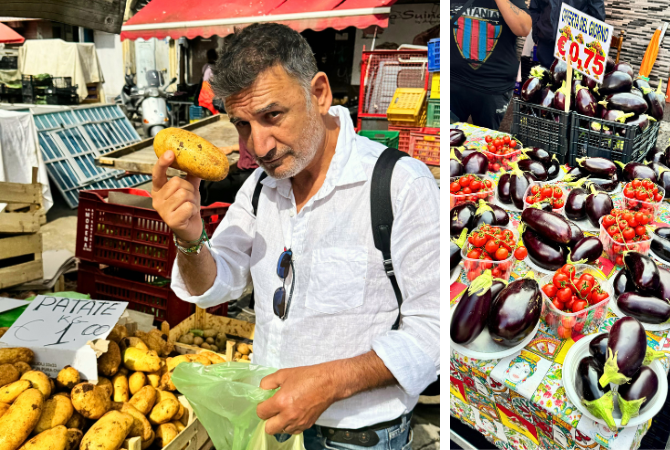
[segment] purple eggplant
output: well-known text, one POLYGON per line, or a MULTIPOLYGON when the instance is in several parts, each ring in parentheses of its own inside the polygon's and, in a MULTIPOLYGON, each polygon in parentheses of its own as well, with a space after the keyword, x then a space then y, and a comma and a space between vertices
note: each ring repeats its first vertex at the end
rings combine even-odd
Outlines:
POLYGON ((625 317, 617 320, 611 328, 609 334, 607 354, 607 358, 604 368, 604 373, 600 378, 599 382, 601 387, 605 387, 610 383, 621 385, 629 382, 634 374, 639 370, 647 355, 647 342, 645 330, 637 319, 630 317, 625 317))
POLYGON ((546 87, 544 88, 543 88, 541 92, 540 97, 538 104, 543 107, 552 107, 555 95, 554 93, 550 88, 546 87))
POLYGON ((582 84, 591 90, 592 93, 597 87, 598 89, 598 84, 596 80, 590 77, 586 76, 584 76, 582 80, 582 84))
POLYGON ((538 79, 541 83, 543 87, 544 87, 552 83, 553 81, 552 75, 550 71, 541 65, 538 65, 531 68, 530 72, 530 76, 538 79))
MULTIPOLYGON (((545 168, 548 166, 552 159, 552 154, 543 149, 538 147, 535 147, 531 149, 525 149, 521 151, 532 160, 540 162, 545 168)), ((527 170, 525 169, 522 168, 522 170, 527 170)))
POLYGON ((617 171, 617 166, 610 160, 600 157, 585 157, 576 159, 577 164, 586 170, 588 173, 605 178, 611 178, 617 171))
POLYGON ((645 89, 650 89, 651 87, 647 81, 641 78, 636 78, 633 82, 632 87, 639 89, 639 90, 644 92, 645 89))
POLYGON ((475 214, 477 210, 477 205, 473 202, 468 201, 455 206, 450 212, 450 236, 460 236, 464 229, 473 230, 475 222, 475 214))
POLYGON ((574 263, 585 263, 587 264, 592 263, 598 260, 602 254, 603 250, 603 245, 599 238, 592 236, 588 237, 585 237, 581 240, 573 247, 569 257, 574 263))
POLYGON ((629 113, 627 114, 622 111, 618 110, 613 110, 603 109, 604 113, 602 119, 607 121, 623 123, 630 117, 634 117, 636 115, 633 113, 629 113))
POLYGON ((626 270, 622 269, 615 277, 612 284, 614 289, 615 298, 616 298, 626 292, 631 292, 635 290, 635 286, 632 282, 626 270))
POLYGON ((574 181, 579 180, 585 177, 589 176, 589 172, 585 169, 577 165, 569 170, 566 175, 566 179, 569 181, 574 181))
POLYGON ((551 65, 550 70, 553 79, 554 87, 560 86, 562 82, 566 82, 567 68, 567 63, 561 60, 555 59, 553 64, 551 65))
POLYGON ((606 59, 606 64, 605 73, 607 73, 611 72, 615 70, 614 68, 616 64, 615 60, 608 56, 606 59))
POLYGON ((601 387, 597 381, 603 376, 604 369, 602 364, 593 356, 584 357, 579 363, 575 375, 575 389, 583 404, 592 415, 605 421, 609 428, 615 432, 617 429, 613 416, 614 404, 614 394, 611 390, 609 384, 601 387))
POLYGON ((526 172, 530 172, 537 180, 542 181, 547 181, 547 172, 545 166, 541 162, 530 159, 524 159, 517 162, 518 166, 522 171, 526 172))
POLYGON ((663 119, 665 101, 665 97, 661 91, 662 87, 662 81, 659 81, 658 89, 655 91, 650 88, 651 87, 642 89, 643 96, 648 106, 649 113, 655 120, 659 121, 663 119))
POLYGON ((457 268, 462 258, 461 252, 461 248, 456 244, 450 240, 450 275, 453 275, 457 268))
POLYGON ((455 147, 461 146, 466 140, 466 136, 464 132, 462 130, 458 129, 450 129, 450 146, 455 147))
POLYGON ((646 296, 633 292, 625 292, 616 299, 617 307, 628 316, 633 317, 641 322, 655 324, 667 323, 670 318, 670 302, 653 296, 646 296))
POLYGON ((632 251, 624 253, 623 260, 624 266, 630 276, 632 282, 638 290, 644 293, 651 293, 656 291, 660 284, 660 276, 658 268, 655 262, 648 256, 638 252, 632 251))
POLYGON ((469 344, 475 340, 483 330, 486 325, 490 314, 492 301, 491 291, 492 279, 490 270, 487 270, 472 282, 467 291, 460 300, 453 313, 450 326, 450 334, 451 338, 455 343, 465 345, 469 344))
POLYGON ((609 336, 609 333, 605 332, 595 337, 589 344, 589 352, 600 364, 604 366, 607 358, 607 348, 609 336))
POLYGON ((513 170, 510 175, 510 196, 513 204, 519 209, 523 209, 524 203, 524 195, 530 183, 529 179, 525 175, 518 167, 516 163, 512 163, 513 170))
POLYGON ((630 383, 620 386, 617 391, 618 397, 619 408, 622 414, 621 425, 624 426, 628 424, 631 418, 638 416, 640 411, 644 408, 655 395, 658 389, 658 378, 653 369, 643 366, 638 373, 633 376, 630 383))
POLYGON ((665 192, 664 194, 664 198, 670 198, 670 171, 663 171, 657 181, 657 184, 663 188, 665 192))
POLYGON ((670 240, 670 227, 659 227, 654 230, 654 234, 659 237, 663 239, 670 240))
POLYGON ((553 108, 563 111, 565 110, 566 100, 569 93, 568 88, 563 80, 561 88, 557 89, 554 93, 554 98, 552 104, 553 108))
POLYGON ((511 204, 512 202, 510 191, 510 180, 511 174, 508 172, 502 175, 498 181, 497 190, 499 199, 502 203, 507 204, 511 204))
POLYGON ((461 158, 460 156, 461 161, 465 158, 473 153, 476 153, 477 151, 477 150, 470 148, 466 148, 462 147, 461 154, 461 158))
POLYGON ((541 81, 537 78, 533 77, 529 77, 523 85, 521 91, 521 98, 526 102, 537 103, 540 98, 541 92, 543 88, 541 81))
POLYGON ((564 246, 558 244, 542 238, 530 228, 526 228, 522 234, 522 239, 528 252, 528 255, 532 262, 538 266, 548 270, 557 270, 563 266, 567 260, 567 252, 564 246))
POLYGON ((506 281, 499 279, 494 278, 490 289, 491 290, 491 294, 492 302, 495 302, 502 291, 507 285, 507 281, 506 281))
POLYGON ((666 239, 662 239, 654 237, 650 245, 651 251, 657 256, 666 262, 670 263, 670 241, 666 239))
POLYGON ((667 171, 670 171, 670 168, 669 168, 665 165, 659 162, 651 162, 645 161, 645 164, 653 170, 656 175, 657 179, 660 179, 661 175, 667 171))
MULTIPOLYGON (((571 190, 565 202, 565 214, 567 218, 579 221, 586 219, 586 197, 589 195, 586 190, 578 186, 571 190)), ((588 180, 583 178, 582 182, 588 180)))
POLYGON ((598 192, 591 186, 592 193, 587 196, 585 203, 586 214, 588 219, 592 226, 599 227, 599 219, 609 214, 614 208, 612 198, 607 194, 603 192, 598 192))
POLYGON ((586 186, 593 186, 597 191, 602 192, 613 192, 618 187, 619 183, 618 178, 613 180, 608 179, 596 178, 589 178, 586 186))
POLYGON ((604 101, 599 103, 608 109, 620 110, 626 113, 644 114, 648 108, 646 101, 642 98, 629 92, 622 92, 613 94, 607 96, 604 101))
POLYGON ((483 153, 479 152, 473 152, 468 155, 463 157, 461 161, 463 165, 465 174, 475 174, 484 175, 488 172, 489 168, 489 160, 487 156, 483 153))
POLYGON ((547 168, 547 179, 548 181, 557 178, 560 172, 560 165, 558 161, 555 157, 555 155, 554 155, 547 168))
POLYGON ((461 155, 460 157, 460 152, 456 149, 452 147, 450 158, 450 177, 460 176, 464 174, 464 168, 460 161, 461 155))
POLYGON ((569 220, 567 220, 570 227, 571 233, 571 237, 570 242, 566 245, 571 248, 573 247, 580 241, 584 238, 584 234, 580 227, 573 222, 569 220))
MULTIPOLYGON (((638 125, 639 129, 643 131, 647 129, 650 124, 650 116, 646 115, 647 114, 643 114, 636 117, 628 118, 625 123, 631 125, 638 125)), ((651 120, 655 120, 652 117, 651 120)))
POLYGON ((575 103, 576 111, 580 114, 590 117, 595 117, 596 115, 598 102, 594 95, 590 91, 589 89, 584 86, 579 86, 576 92, 575 103))
POLYGON ((631 80, 634 76, 634 71, 632 67, 629 63, 623 62, 619 62, 621 63, 617 63, 614 67, 614 71, 618 71, 623 72, 627 74, 631 77, 631 80))
POLYGON ((488 330, 493 340, 499 344, 508 347, 516 346, 531 333, 537 325, 542 311, 542 298, 538 282, 533 279, 524 278, 515 280, 501 291, 491 309, 488 320, 488 330))
POLYGON ((644 164, 635 162, 629 162, 624 166, 621 162, 616 162, 623 167, 622 176, 624 182, 631 182, 636 179, 649 179, 656 184, 657 179, 656 174, 653 169, 644 164))
POLYGON ((641 90, 635 88, 631 88, 629 92, 641 98, 644 98, 644 96, 641 90))
POLYGON ((656 146, 649 150, 645 156, 645 161, 659 163, 667 165, 665 162, 665 154, 664 150, 656 146))
POLYGON ((542 211, 535 208, 526 208, 522 213, 521 218, 522 222, 537 233, 542 237, 559 244, 568 244, 571 239, 571 231, 570 226, 565 218, 558 213, 542 211))
POLYGON ((633 84, 633 80, 631 76, 624 72, 619 71, 615 71, 604 75, 602 84, 598 88, 598 90, 601 94, 606 95, 622 92, 629 92, 633 84))
POLYGON ((509 222, 509 216, 505 210, 495 205, 487 203, 483 200, 480 199, 478 206, 475 212, 473 229, 477 229, 481 224, 487 224, 495 226, 506 227, 509 222))
POLYGON ((544 211, 550 212, 553 211, 553 205, 548 201, 541 201, 529 206, 530 207, 540 209, 544 211))

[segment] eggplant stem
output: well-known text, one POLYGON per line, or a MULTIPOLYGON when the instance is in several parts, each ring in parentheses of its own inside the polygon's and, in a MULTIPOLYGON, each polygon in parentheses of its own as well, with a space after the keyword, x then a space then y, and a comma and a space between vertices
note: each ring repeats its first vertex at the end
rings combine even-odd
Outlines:
POLYGON ((463 248, 463 246, 466 242, 468 229, 464 228, 461 233, 458 239, 452 239, 452 240, 459 248, 463 248))
POLYGON ((582 259, 578 261, 572 261, 571 258, 572 250, 570 250, 570 252, 567 257, 567 264, 584 264, 588 263, 588 259, 586 258, 582 259))
POLYGON ((623 169, 625 168, 625 164, 620 161, 614 161, 615 164, 617 164, 623 169))
POLYGON ((639 416, 639 411, 643 403, 646 401, 646 397, 640 398, 642 399, 628 401, 624 399, 619 395, 618 398, 619 409, 620 409, 622 415, 621 420, 621 426, 625 426, 629 423, 630 419, 639 416))
POLYGON ((453 148, 452 147, 450 155, 450 159, 453 159, 459 162, 459 163, 461 162, 458 158, 455 153, 455 149, 453 148))
POLYGON ((604 366, 604 372, 599 380, 600 386, 604 388, 606 386, 610 383, 613 383, 619 385, 628 383, 632 378, 627 377, 620 372, 617 362, 618 350, 613 356, 611 348, 608 348, 608 357, 604 366))
POLYGON ((663 358, 667 356, 668 356, 664 351, 660 351, 654 350, 648 347, 646 352, 645 354, 645 358, 643 362, 643 365, 647 365, 651 364, 654 360, 663 358))
POLYGON ((493 211, 493 209, 482 199, 480 199, 479 202, 478 208, 475 213, 475 216, 478 216, 482 214, 486 211, 493 211))
POLYGON ((482 295, 491 288, 493 281, 492 273, 490 269, 486 269, 480 276, 473 280, 468 289, 468 295, 471 295, 478 291, 478 295, 482 295))
POLYGON ((588 411, 596 417, 605 421, 609 428, 613 431, 617 430, 616 424, 612 415, 614 407, 613 397, 613 393, 611 390, 598 399, 592 401, 582 400, 583 405, 587 408, 588 411))
POLYGON ((656 95, 662 95, 662 87, 663 81, 662 83, 662 78, 659 78, 659 82, 656 93, 658 94, 656 95))

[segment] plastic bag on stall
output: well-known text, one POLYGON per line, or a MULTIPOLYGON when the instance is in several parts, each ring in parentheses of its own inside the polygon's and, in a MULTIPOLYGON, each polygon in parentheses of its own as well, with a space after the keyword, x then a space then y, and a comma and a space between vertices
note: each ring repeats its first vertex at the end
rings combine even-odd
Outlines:
POLYGON ((256 428, 246 449, 247 450, 305 450, 304 443, 304 437, 302 433, 298 435, 291 436, 287 441, 281 443, 276 440, 274 436, 271 436, 265 433, 265 427, 266 421, 261 421, 256 428))
MULTIPOLYGON (((207 431, 217 450, 245 450, 258 426, 261 422, 256 413, 257 405, 273 396, 276 390, 264 390, 259 387, 261 380, 266 376, 274 373, 277 369, 243 363, 228 362, 209 366, 204 366, 197 363, 182 363, 175 368, 172 377, 172 381, 180 392, 185 396, 192 406, 197 416, 207 431)), ((268 447, 269 450, 280 447, 268 447)))

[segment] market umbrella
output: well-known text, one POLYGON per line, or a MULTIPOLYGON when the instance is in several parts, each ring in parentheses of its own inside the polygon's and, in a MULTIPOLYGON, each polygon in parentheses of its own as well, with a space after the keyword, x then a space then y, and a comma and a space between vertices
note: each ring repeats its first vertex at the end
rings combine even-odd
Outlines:
POLYGON ((0 22, 0 43, 7 44, 21 44, 26 40, 22 36, 6 25, 0 22))
POLYGON ((648 46, 640 66, 639 75, 647 79, 648 79, 650 73, 657 58, 658 53, 662 37, 665 33, 667 26, 665 22, 661 31, 661 27, 657 28, 648 46))

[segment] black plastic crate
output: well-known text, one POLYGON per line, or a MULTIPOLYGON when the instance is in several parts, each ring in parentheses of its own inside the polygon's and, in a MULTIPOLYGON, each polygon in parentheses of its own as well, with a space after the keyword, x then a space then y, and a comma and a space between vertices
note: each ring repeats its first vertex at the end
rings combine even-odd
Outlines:
POLYGON ((569 146, 570 113, 525 102, 518 98, 513 98, 513 120, 511 134, 522 142, 524 147, 539 147, 555 155, 561 164, 566 164, 569 146))
POLYGON ((34 94, 34 83, 33 76, 29 75, 22 75, 22 92, 24 96, 28 96, 32 97, 34 94))
POLYGON ((0 56, 0 70, 14 70, 18 69, 18 56, 0 56))
POLYGON ((71 88, 72 86, 72 78, 70 77, 54 77, 52 80, 52 86, 56 88, 71 88))
POLYGON ((570 166, 576 166, 576 159, 587 156, 592 157, 602 157, 614 161, 620 161, 625 164, 631 161, 641 162, 645 155, 656 143, 660 126, 660 122, 653 122, 643 131, 635 124, 631 125, 597 119, 573 113, 572 117, 570 141, 570 156, 568 162, 570 166))

